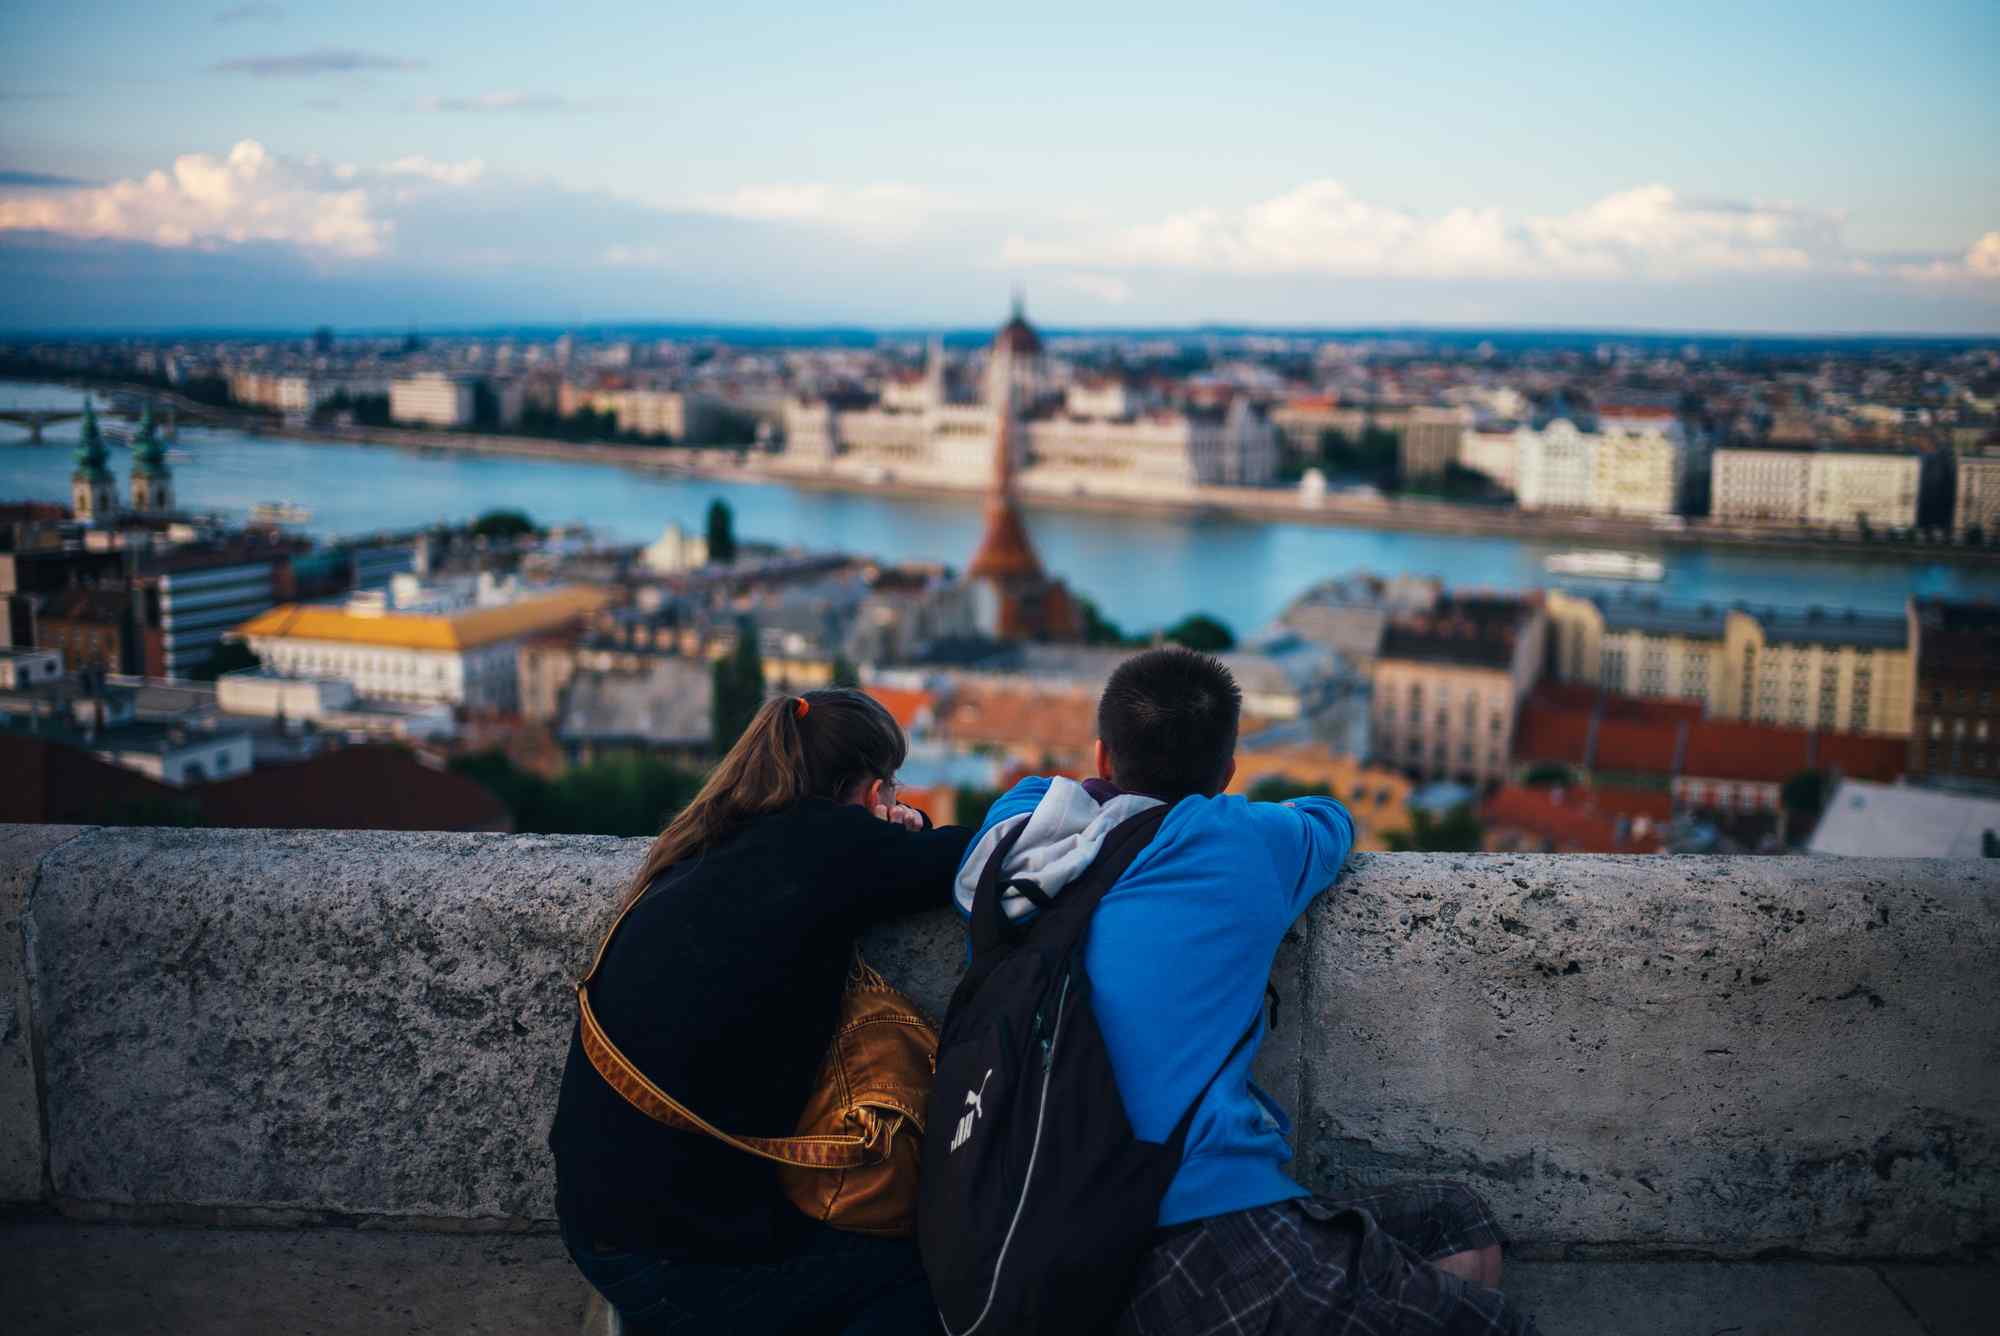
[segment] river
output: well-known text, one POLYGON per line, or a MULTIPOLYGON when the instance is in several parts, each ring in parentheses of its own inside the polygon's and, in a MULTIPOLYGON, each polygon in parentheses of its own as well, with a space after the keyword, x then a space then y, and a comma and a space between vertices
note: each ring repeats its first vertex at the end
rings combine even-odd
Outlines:
MULTIPOLYGON (((1643 586, 1554 579, 1543 570, 1543 558, 1575 541, 1441 535, 1225 518, 1037 510, 1028 519, 1044 564, 1129 629, 1161 626, 1195 610, 1211 612, 1244 633, 1265 624, 1294 595, 1319 579, 1356 570, 1437 576, 1453 587, 1634 588, 1674 600, 1809 605, 1898 612, 1909 594, 2000 597, 2000 569, 1668 547, 1655 550, 1668 567, 1664 582, 1643 586)), ((184 430, 175 446, 174 481, 184 507, 239 517, 260 500, 295 500, 315 512, 308 529, 325 537, 414 527, 439 520, 464 521, 489 508, 520 508, 542 523, 582 521, 621 541, 650 541, 670 521, 698 529, 712 498, 729 501, 741 537, 904 560, 965 562, 977 542, 982 522, 977 498, 914 498, 674 477, 604 464, 321 443, 222 431, 184 430)), ((77 424, 47 427, 42 445, 27 443, 25 429, 0 422, 0 499, 67 499, 77 424)), ((0 407, 74 407, 80 393, 62 385, 0 384, 0 407)), ((112 462, 123 492, 130 461, 116 448, 112 462)))

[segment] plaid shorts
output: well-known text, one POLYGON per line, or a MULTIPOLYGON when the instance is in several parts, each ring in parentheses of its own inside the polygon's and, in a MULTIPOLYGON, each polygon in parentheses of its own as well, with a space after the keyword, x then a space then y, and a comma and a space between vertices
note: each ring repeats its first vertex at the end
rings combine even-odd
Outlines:
POLYGON ((1503 1238, 1480 1197, 1456 1183, 1394 1185, 1339 1197, 1302 1198, 1214 1217, 1164 1232, 1137 1268, 1131 1304, 1115 1328, 1123 1336, 1288 1336, 1294 1333, 1341 1333, 1345 1336, 1393 1336, 1401 1332, 1431 1336, 1534 1336, 1533 1320, 1506 1305, 1500 1292, 1469 1283, 1428 1264, 1451 1254, 1501 1243, 1503 1238))

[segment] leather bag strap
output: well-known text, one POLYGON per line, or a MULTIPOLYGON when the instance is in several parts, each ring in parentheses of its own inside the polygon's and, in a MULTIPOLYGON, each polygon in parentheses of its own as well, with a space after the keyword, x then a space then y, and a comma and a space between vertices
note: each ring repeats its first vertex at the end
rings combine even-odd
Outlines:
MULTIPOLYGON (((576 986, 581 1044, 587 1059, 607 1084, 638 1111, 668 1127, 707 1135, 736 1149, 781 1164, 814 1169, 850 1169, 878 1163, 886 1132, 896 1131, 903 1119, 896 1114, 864 1136, 849 1134, 780 1138, 740 1137, 718 1129, 651 1082, 611 1040, 597 1020, 589 1002, 588 987, 600 967, 614 934, 641 896, 628 903, 611 925, 583 979, 576 986)), ((855 965, 866 970, 857 957, 855 965)))

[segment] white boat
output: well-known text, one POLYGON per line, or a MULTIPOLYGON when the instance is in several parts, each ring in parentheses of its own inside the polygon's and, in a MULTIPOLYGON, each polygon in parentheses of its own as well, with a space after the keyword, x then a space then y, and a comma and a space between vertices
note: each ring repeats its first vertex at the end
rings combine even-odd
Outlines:
POLYGON ((303 524, 312 520, 312 511, 303 505, 282 501, 269 501, 254 504, 249 511, 249 519, 255 523, 276 525, 287 524, 303 524))
POLYGON ((1626 552, 1587 550, 1554 554, 1544 560, 1545 569, 1552 573, 1585 578, 1640 581, 1661 581, 1665 574, 1664 563, 1659 559, 1626 552))

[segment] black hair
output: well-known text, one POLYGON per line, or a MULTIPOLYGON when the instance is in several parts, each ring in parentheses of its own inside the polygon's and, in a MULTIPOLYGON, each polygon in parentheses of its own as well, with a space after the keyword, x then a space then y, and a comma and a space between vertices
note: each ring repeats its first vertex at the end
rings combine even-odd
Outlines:
POLYGON ((1120 788, 1171 802, 1192 794, 1213 795, 1225 786, 1236 745, 1242 695, 1230 671, 1214 657, 1180 647, 1164 647, 1142 653, 1122 663, 1110 677, 1098 705, 1098 734, 1109 754, 1113 780, 1120 788))

